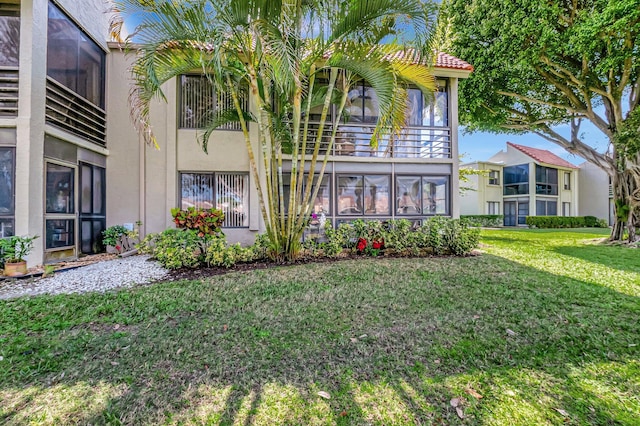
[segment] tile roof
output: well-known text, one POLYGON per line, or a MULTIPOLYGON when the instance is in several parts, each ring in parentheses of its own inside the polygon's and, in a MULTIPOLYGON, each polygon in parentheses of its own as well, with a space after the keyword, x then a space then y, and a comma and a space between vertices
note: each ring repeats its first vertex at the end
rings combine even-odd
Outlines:
POLYGON ((507 142, 507 145, 509 145, 520 151, 535 160, 541 163, 567 168, 578 169, 578 167, 572 164, 549 151, 541 149, 533 148, 521 145, 515 144, 511 142, 507 142))
POLYGON ((441 68, 460 69, 462 70, 473 71, 474 69, 472 65, 458 58, 448 54, 442 52, 438 52, 435 66, 441 68))

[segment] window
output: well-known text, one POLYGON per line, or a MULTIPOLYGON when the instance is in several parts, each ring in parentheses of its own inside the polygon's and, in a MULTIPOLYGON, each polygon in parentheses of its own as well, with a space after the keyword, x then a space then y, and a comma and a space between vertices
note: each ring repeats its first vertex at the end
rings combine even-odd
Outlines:
POLYGON ((398 215, 449 215, 449 176, 398 176, 396 179, 396 203, 395 208, 398 215))
MULTIPOLYGON (((446 80, 437 80, 437 90, 432 101, 416 88, 408 89, 407 116, 407 125, 418 127, 448 127, 448 89, 446 80)), ((374 89, 362 82, 353 85, 348 95, 348 101, 344 111, 344 118, 351 123, 377 123, 379 115, 379 101, 374 89)))
POLYGON ((528 164, 523 164, 521 165, 511 166, 503 168, 503 178, 504 182, 503 195, 514 195, 529 194, 529 168, 528 164))
POLYGON ((0 238, 6 237, 14 235, 14 222, 15 208, 14 193, 15 173, 15 152, 13 148, 7 147, 0 147, 0 238))
MULTIPOLYGON (((179 128, 204 128, 214 117, 216 111, 235 110, 231 95, 226 93, 217 93, 214 88, 212 82, 204 75, 199 74, 195 75, 181 75, 179 79, 179 97, 180 101, 179 108, 179 128)), ((241 130, 240 124, 236 122, 231 122, 218 128, 222 130, 241 130)), ((248 111, 248 98, 245 91, 240 91, 240 101, 244 111, 248 111)))
POLYGON ((0 67, 19 67, 19 52, 20 30, 20 19, 18 10, 15 11, 0 9, 0 67))
POLYGON ((390 176, 386 175, 338 175, 337 180, 337 211, 338 215, 390 215, 390 176))
POLYGON ((553 168, 543 167, 545 166, 536 165, 536 194, 551 195, 558 195, 558 170, 553 168))
POLYGON ((557 200, 536 200, 536 216, 557 216, 557 200))
POLYGON ((497 170, 490 170, 488 175, 488 179, 489 185, 499 185, 500 183, 500 172, 497 170))
POLYGON ((571 216, 571 203, 567 202, 563 202, 562 205, 562 215, 565 216, 571 216))
POLYGON ((493 202, 489 201, 491 202, 487 202, 487 214, 492 215, 499 215, 500 213, 500 202, 493 202))
POLYGON ((180 173, 180 192, 181 196, 180 205, 182 209, 194 207, 206 209, 215 208, 221 209, 225 215, 223 227, 248 227, 248 204, 249 176, 245 173, 180 173))
POLYGON ((571 188, 571 173, 569 172, 565 172, 563 173, 564 181, 564 190, 570 190, 571 188))
POLYGON ((57 7, 49 2, 47 57, 47 76, 50 77, 95 105, 104 108, 105 72, 105 52, 67 16, 57 7))
MULTIPOLYGON (((325 173, 324 175, 316 198, 313 202, 313 206, 312 213, 320 214, 324 213, 325 217, 331 215, 330 204, 331 200, 330 191, 330 175, 325 173)), ((290 191, 290 181, 291 177, 290 173, 283 174, 283 186, 285 206, 285 210, 288 211, 288 207, 290 191)), ((304 174, 302 184, 301 191, 305 192, 308 174, 304 174)), ((316 183, 318 175, 314 175, 313 185, 316 183)))

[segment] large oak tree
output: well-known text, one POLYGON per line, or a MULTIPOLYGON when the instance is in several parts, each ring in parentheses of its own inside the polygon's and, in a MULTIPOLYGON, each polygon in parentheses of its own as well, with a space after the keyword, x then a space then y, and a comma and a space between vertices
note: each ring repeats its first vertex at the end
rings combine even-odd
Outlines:
POLYGON ((617 218, 610 238, 618 240, 623 238, 626 223, 631 242, 636 239, 636 228, 640 214, 640 92, 640 0, 445 0, 440 18, 442 41, 456 55, 473 64, 476 70, 469 79, 460 84, 460 120, 469 130, 521 133, 532 132, 599 166, 612 177, 617 218), (608 149, 600 152, 581 138, 580 127, 588 119, 610 142, 608 149), (568 125, 570 130, 561 132, 559 125, 568 125))

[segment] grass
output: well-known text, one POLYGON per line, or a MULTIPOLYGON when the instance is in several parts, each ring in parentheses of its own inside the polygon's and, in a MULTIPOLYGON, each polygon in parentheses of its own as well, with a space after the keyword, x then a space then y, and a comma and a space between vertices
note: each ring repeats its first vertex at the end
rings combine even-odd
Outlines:
POLYGON ((164 283, 115 293, 31 298, 0 302, 0 424, 35 424, 363 424, 637 424, 640 413, 640 266, 638 250, 596 244, 604 234, 596 230, 546 231, 499 231, 483 231, 483 256, 463 258, 367 259, 235 273, 192 282, 164 283), (459 413, 450 403, 457 397, 459 413), (318 394, 327 391, 330 400, 318 394))

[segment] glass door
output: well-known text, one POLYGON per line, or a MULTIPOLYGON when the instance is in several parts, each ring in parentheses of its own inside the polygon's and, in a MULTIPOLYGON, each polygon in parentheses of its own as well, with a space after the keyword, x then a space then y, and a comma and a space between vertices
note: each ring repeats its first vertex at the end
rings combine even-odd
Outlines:
POLYGON ((75 178, 76 168, 73 166, 50 162, 46 162, 45 185, 45 242, 46 260, 67 258, 75 256, 75 239, 76 221, 75 198, 75 178))
POLYGON ((516 226, 517 218, 517 201, 504 201, 504 226, 516 226))
POLYGON ((105 191, 106 187, 105 176, 105 169, 88 163, 80 163, 79 168, 80 187, 79 198, 79 204, 80 208, 79 215, 80 226, 79 251, 85 254, 94 254, 103 251, 102 238, 102 233, 105 229, 106 224, 105 191))

